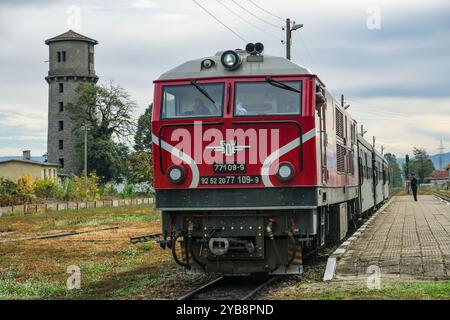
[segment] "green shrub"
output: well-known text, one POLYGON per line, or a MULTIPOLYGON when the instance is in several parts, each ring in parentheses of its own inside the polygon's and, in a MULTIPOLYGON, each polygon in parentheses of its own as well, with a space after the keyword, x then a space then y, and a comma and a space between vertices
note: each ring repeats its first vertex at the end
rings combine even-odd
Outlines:
POLYGON ((43 179, 35 182, 34 187, 34 189, 36 197, 46 199, 46 200, 50 198, 53 199, 59 199, 63 197, 63 192, 62 188, 59 183, 52 179, 43 179))
POLYGON ((24 195, 30 195, 34 193, 34 187, 33 180, 31 176, 32 175, 25 175, 19 179, 18 182, 17 190, 17 194, 24 195))
POLYGON ((10 195, 14 194, 17 190, 17 186, 18 187, 16 183, 6 178, 2 177, 0 177, 0 195, 10 195))
POLYGON ((105 199, 111 199, 117 197, 119 194, 115 187, 111 184, 110 183, 106 183, 100 187, 100 193, 102 198, 105 199))
POLYGON ((32 194, 18 194, 8 195, 2 194, 4 195, 0 195, 0 207, 2 207, 16 205, 30 204, 35 202, 36 201, 36 197, 32 194))
POLYGON ((76 200, 74 201, 82 200, 86 200, 91 201, 100 199, 101 191, 99 185, 99 178, 94 172, 88 175, 86 183, 85 182, 84 176, 73 176, 67 179, 65 179, 63 188, 62 197, 65 200, 69 201, 76 200))
POLYGON ((121 194, 123 198, 135 198, 139 195, 134 191, 134 185, 129 183, 127 183, 124 187, 124 188, 121 194))

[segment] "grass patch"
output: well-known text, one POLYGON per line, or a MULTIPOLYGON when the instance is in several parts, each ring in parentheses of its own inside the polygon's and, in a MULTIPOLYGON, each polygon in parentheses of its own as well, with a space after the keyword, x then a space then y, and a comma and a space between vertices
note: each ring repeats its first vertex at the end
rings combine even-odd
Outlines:
POLYGON ((67 288, 63 285, 57 285, 46 282, 32 281, 34 280, 27 280, 23 282, 19 282, 13 279, 0 280, 0 300, 35 299, 48 299, 54 296, 58 293, 65 290, 67 288))
POLYGON ((161 273, 145 274, 141 274, 137 276, 133 281, 129 282, 124 286, 112 292, 112 297, 121 298, 125 297, 128 299, 132 299, 136 297, 140 293, 146 289, 162 283, 168 280, 171 276, 171 272, 166 271, 166 272, 161 273))
POLYGON ((149 242, 147 242, 136 245, 132 247, 130 247, 124 248, 121 252, 123 255, 130 258, 131 257, 135 257, 142 253, 149 251, 154 248, 155 248, 155 243, 151 241, 149 242))
POLYGON ((320 288, 312 290, 310 287, 303 284, 296 286, 295 293, 290 293, 285 297, 281 298, 292 299, 333 300, 429 300, 442 299, 446 300, 450 299, 450 281, 443 281, 394 282, 382 285, 380 289, 368 289, 367 287, 359 285, 340 287, 336 284, 325 286, 321 284, 320 288))
POLYGON ((85 273, 92 274, 100 274, 108 272, 113 268, 113 264, 110 262, 98 263, 94 263, 88 262, 90 263, 82 263, 80 266, 80 271, 83 275, 85 273))
POLYGON ((29 214, 17 214, 6 216, 0 218, 0 230, 7 229, 11 229, 19 231, 26 230, 32 232, 45 232, 66 228, 74 229, 86 227, 94 227, 102 225, 129 223, 159 222, 161 218, 151 205, 144 204, 132 206, 85 209, 77 210, 52 211, 48 212, 40 212, 29 214))
POLYGON ((44 299, 48 299, 60 292, 66 289, 65 285, 58 285, 50 283, 47 279, 43 278, 32 279, 28 279, 25 281, 20 281, 16 280, 20 273, 16 265, 13 265, 8 268, 0 270, 0 300, 5 300, 44 299))

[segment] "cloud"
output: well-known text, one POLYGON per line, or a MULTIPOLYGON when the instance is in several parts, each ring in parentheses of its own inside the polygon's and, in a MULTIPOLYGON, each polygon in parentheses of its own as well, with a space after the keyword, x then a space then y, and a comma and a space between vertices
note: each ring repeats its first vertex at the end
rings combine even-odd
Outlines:
POLYGON ((139 8, 143 8, 147 9, 149 8, 153 8, 158 5, 155 2, 146 0, 138 0, 131 5, 134 7, 139 8))

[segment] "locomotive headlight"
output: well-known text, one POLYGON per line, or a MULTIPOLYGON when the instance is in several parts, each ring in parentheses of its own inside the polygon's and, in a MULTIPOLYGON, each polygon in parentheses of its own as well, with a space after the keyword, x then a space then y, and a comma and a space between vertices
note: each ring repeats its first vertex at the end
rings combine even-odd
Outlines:
POLYGON ((223 53, 221 57, 221 62, 224 67, 230 70, 233 70, 239 67, 241 63, 241 60, 239 56, 236 52, 232 50, 228 50, 223 53))
POLYGON ((212 59, 206 59, 201 62, 201 69, 209 69, 213 67, 214 67, 215 63, 212 59))
POLYGON ((291 181, 294 175, 294 170, 293 166, 289 163, 283 163, 281 164, 280 164, 278 169, 277 174, 278 179, 284 182, 291 181))
POLYGON ((168 178, 171 182, 175 184, 179 184, 183 182, 185 179, 185 170, 180 166, 173 166, 169 168, 167 174, 168 178))

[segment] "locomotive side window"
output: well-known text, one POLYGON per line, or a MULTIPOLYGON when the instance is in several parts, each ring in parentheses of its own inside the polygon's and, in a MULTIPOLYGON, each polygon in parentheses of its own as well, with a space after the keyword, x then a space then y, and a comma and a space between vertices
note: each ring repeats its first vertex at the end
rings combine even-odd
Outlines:
POLYGON ((239 116, 279 115, 301 115, 301 95, 302 85, 301 81, 285 81, 274 84, 266 82, 240 82, 236 83, 235 92, 235 100, 234 115, 239 116))
POLYGON ((195 118, 216 117, 221 117, 223 111, 224 87, 224 83, 204 84, 196 84, 182 85, 169 85, 163 87, 163 93, 161 113, 161 119, 195 118))

